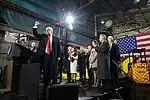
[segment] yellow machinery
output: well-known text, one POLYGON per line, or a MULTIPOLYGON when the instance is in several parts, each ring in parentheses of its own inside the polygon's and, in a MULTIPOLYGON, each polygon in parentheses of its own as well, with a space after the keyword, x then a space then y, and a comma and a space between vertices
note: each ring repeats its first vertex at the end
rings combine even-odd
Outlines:
MULTIPOLYGON (((132 57, 134 58, 132 62, 131 61, 131 59, 129 59, 129 64, 130 62, 131 64, 131 67, 129 67, 129 72, 130 78, 131 76, 133 80, 134 79, 137 83, 146 84, 150 84, 150 77, 149 64, 150 66, 149 62, 148 64, 146 60, 145 49, 135 49, 137 50, 132 50, 132 57), (134 54, 135 53, 140 53, 140 56, 139 57, 135 57, 134 54), (142 55, 143 57, 142 52, 144 52, 144 56, 145 58, 143 61, 142 57, 142 55)), ((130 55, 131 51, 129 54, 129 58, 130 58, 130 55)))
POLYGON ((136 63, 134 64, 133 64, 131 69, 131 73, 130 73, 132 78, 138 83, 149 84, 150 84, 150 73, 148 68, 148 64, 146 63, 136 63))
POLYGON ((133 57, 128 58, 130 57, 126 58, 122 61, 120 65, 121 65, 121 69, 126 73, 128 73, 128 64, 130 63, 129 60, 132 62, 133 62, 133 57))

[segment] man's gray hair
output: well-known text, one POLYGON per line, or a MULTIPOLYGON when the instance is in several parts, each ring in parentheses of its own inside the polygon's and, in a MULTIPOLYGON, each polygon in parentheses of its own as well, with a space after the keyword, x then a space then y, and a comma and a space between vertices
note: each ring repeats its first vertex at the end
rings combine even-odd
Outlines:
POLYGON ((48 28, 49 29, 53 32, 53 28, 51 27, 47 27, 45 28, 47 32, 48 28))
POLYGON ((114 40, 113 36, 108 36, 108 39, 110 39, 114 40))

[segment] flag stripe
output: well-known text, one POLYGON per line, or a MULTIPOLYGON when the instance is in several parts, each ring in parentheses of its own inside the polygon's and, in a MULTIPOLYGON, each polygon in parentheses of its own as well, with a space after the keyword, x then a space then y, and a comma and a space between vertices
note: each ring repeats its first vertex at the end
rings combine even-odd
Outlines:
POLYGON ((139 37, 143 36, 150 35, 150 32, 145 32, 147 33, 138 34, 135 36, 139 37))
MULTIPOLYGON (((148 33, 137 34, 136 36, 137 48, 138 49, 143 49, 141 48, 150 49, 150 32, 146 32, 148 33)), ((146 60, 150 60, 150 52, 146 52, 146 60)), ((145 57, 143 56, 142 56, 143 60, 142 58, 143 61, 145 57)), ((144 53, 141 54, 144 55, 144 53)))
POLYGON ((137 47, 137 49, 143 49, 141 48, 150 49, 150 46, 145 46, 141 47, 137 47))
POLYGON ((137 40, 137 47, 139 45, 146 44, 150 43, 150 41, 144 41, 138 42, 137 40))
POLYGON ((142 39, 137 39, 136 37, 137 40, 135 41, 140 42, 149 41, 150 39, 150 37, 142 39))
POLYGON ((136 39, 139 40, 147 38, 150 38, 150 35, 144 35, 146 36, 137 37, 136 35, 136 39))
POLYGON ((139 47, 145 47, 150 46, 150 43, 144 44, 142 44, 138 43, 141 45, 137 45, 137 49, 139 47))

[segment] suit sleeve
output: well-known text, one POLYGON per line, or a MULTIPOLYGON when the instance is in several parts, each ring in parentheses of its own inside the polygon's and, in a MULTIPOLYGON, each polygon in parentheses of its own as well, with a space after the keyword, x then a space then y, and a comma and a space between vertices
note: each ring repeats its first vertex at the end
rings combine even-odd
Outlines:
POLYGON ((38 35, 37 28, 33 28, 33 34, 36 38, 40 39, 41 37, 41 35, 39 33, 38 35))
POLYGON ((117 44, 116 45, 116 50, 117 60, 120 61, 120 57, 119 48, 117 44))
POLYGON ((60 43, 59 38, 57 38, 57 58, 61 57, 61 56, 60 43))
POLYGON ((96 48, 97 53, 98 52, 107 53, 109 50, 109 46, 108 42, 104 42, 100 47, 99 44, 96 48))

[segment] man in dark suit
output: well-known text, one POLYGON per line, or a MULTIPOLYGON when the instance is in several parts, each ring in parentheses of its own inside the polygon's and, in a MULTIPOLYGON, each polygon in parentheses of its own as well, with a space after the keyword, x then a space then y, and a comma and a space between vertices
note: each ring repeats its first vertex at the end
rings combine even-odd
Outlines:
POLYGON ((40 40, 38 50, 37 48, 37 53, 40 57, 41 64, 43 65, 44 75, 43 79, 44 78, 43 82, 44 80, 44 85, 45 89, 46 89, 50 81, 52 80, 52 84, 56 84, 57 82, 57 61, 61 60, 60 59, 60 45, 59 38, 53 36, 53 28, 51 27, 46 27, 46 33, 44 34, 38 34, 37 29, 39 24, 40 23, 36 21, 34 26, 33 29, 33 35, 40 40))
POLYGON ((111 36, 108 37, 109 46, 110 48, 109 47, 110 55, 110 62, 111 76, 112 84, 114 88, 117 88, 118 86, 118 80, 119 82, 118 77, 118 66, 114 63, 117 63, 118 64, 120 60, 119 48, 118 47, 116 43, 114 43, 114 38, 111 36))
POLYGON ((80 79, 83 83, 85 81, 86 77, 86 67, 85 62, 86 56, 84 50, 84 49, 81 45, 80 50, 80 51, 78 55, 78 61, 80 74, 80 79))

